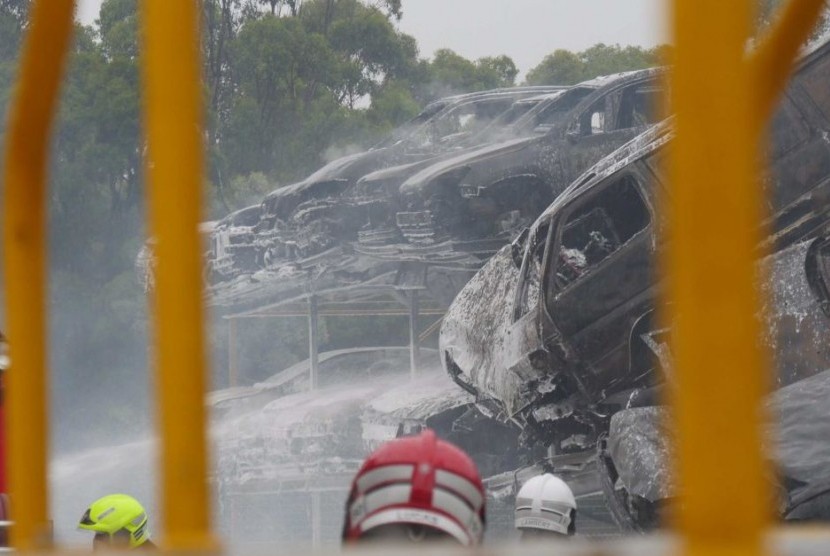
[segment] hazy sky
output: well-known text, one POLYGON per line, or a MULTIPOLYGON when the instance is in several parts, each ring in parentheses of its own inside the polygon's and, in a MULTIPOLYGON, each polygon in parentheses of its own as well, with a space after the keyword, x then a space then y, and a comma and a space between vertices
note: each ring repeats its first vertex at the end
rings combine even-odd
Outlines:
MULTIPOLYGON (((545 55, 558 48, 580 50, 599 42, 610 44, 652 46, 666 40, 665 23, 667 0, 403 0, 404 16, 400 24, 401 29, 416 38, 420 46, 422 56, 431 56, 436 49, 448 47, 468 58, 475 59, 485 56, 504 54, 510 55, 523 72, 538 64, 545 55)), ((101 0, 79 0, 79 18, 86 23, 91 23, 97 16, 101 0)))

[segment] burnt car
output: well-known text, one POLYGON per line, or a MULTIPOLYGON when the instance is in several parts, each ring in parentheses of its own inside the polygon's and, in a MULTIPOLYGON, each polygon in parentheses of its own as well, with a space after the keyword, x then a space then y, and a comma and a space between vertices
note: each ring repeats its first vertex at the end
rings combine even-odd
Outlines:
POLYGON ((528 118, 534 118, 536 132, 527 138, 511 139, 433 165, 407 179, 400 188, 401 211, 396 214, 396 224, 409 245, 396 246, 402 256, 429 262, 441 263, 457 254, 467 254, 483 259, 490 256, 536 218, 539 214, 572 180, 597 161, 662 119, 663 69, 656 68, 599 78, 575 86, 528 118))
MULTIPOLYGON (((664 378, 659 361, 661 332, 653 319, 660 285, 654 272, 655 255, 662 246, 658 232, 662 222, 655 198, 665 194, 665 146, 672 138, 671 122, 658 125, 598 163, 568 188, 514 243, 500 250, 457 296, 444 321, 440 338, 442 360, 448 373, 494 415, 523 425, 527 442, 544 444, 553 455, 581 451, 591 454, 608 429, 610 416, 623 408, 654 404, 664 378)), ((830 129, 830 98, 826 85, 830 77, 830 47, 827 43, 803 59, 770 125, 769 170, 763 182, 769 193, 770 215, 763 227, 771 232, 764 243, 775 251, 782 268, 795 268, 799 277, 778 278, 766 286, 775 306, 767 340, 773 347, 780 368, 778 386, 790 384, 830 367, 830 350, 827 346, 830 266, 830 243, 823 238, 828 228, 830 181, 830 146, 825 139, 830 129), (796 245, 799 249, 795 263, 790 258, 796 245)))
POLYGON ((233 212, 216 223, 210 233, 209 251, 207 256, 208 276, 213 282, 229 278, 241 270, 253 271, 257 265, 255 253, 257 242, 257 237, 254 230, 260 220, 261 206, 257 204, 233 212))
POLYGON ((361 176, 381 168, 419 161, 453 149, 462 149, 480 143, 481 132, 502 113, 509 109, 515 100, 561 89, 560 87, 515 87, 450 97, 431 104, 417 117, 392 134, 389 138, 367 151, 340 158, 328 164, 301 182, 278 189, 267 196, 262 204, 261 222, 257 229, 260 236, 269 246, 261 252, 262 264, 269 265, 276 261, 301 259, 320 252, 336 244, 345 237, 354 236, 362 221, 361 216, 342 209, 340 200, 344 192, 361 176), (333 205, 337 210, 331 211, 333 205))
MULTIPOLYGON (((396 213, 401 209, 399 202, 399 188, 406 180, 417 173, 441 161, 458 156, 461 149, 450 149, 418 161, 381 169, 365 175, 346 191, 340 201, 340 206, 357 206, 362 208, 361 225, 357 235, 357 249, 368 254, 381 257, 387 253, 381 246, 398 244, 403 240, 395 220, 396 213)), ((557 113, 551 110, 543 111, 565 94, 566 89, 514 101, 513 105, 477 134, 464 141, 465 145, 473 145, 466 152, 486 143, 499 143, 512 138, 529 136, 546 124, 543 118, 553 118, 557 113)))

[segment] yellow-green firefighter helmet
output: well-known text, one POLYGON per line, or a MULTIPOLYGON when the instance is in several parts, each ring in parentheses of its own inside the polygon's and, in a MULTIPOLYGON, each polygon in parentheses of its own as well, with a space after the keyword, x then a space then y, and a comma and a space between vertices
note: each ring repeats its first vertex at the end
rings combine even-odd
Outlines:
POLYGON ((150 532, 147 525, 148 519, 143 506, 134 498, 125 494, 111 494, 94 501, 84 513, 79 523, 78 528, 96 532, 96 540, 105 540, 110 543, 117 540, 129 538, 129 548, 135 548, 150 540, 150 532))

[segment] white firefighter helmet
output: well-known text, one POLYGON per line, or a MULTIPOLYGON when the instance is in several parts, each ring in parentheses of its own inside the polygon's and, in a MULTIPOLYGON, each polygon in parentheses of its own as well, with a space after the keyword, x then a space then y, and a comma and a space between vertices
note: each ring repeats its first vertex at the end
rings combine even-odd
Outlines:
POLYGON ((572 535, 575 530, 575 519, 577 506, 575 498, 569 486, 561 479, 550 473, 546 473, 532 478, 523 485, 517 494, 515 508, 515 528, 522 530, 532 529, 557 533, 563 535, 572 535))

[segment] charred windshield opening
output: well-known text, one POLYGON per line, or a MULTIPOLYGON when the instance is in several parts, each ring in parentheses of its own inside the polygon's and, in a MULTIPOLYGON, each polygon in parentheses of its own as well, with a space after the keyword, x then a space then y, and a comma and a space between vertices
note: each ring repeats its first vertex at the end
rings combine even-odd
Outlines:
POLYGON ((566 92, 556 99, 543 109, 533 118, 532 123, 535 127, 534 131, 537 133, 543 133, 549 130, 553 124, 557 123, 567 114, 584 98, 593 91, 593 89, 584 87, 576 87, 566 92))
POLYGON ((626 175, 615 180, 586 202, 582 204, 567 216, 562 227, 560 246, 556 257, 552 257, 554 294, 562 291, 588 274, 633 237, 646 228, 650 222, 650 213, 638 189, 634 176, 626 175))
POLYGON ((391 146, 404 140, 415 132, 420 127, 447 107, 447 104, 443 102, 436 102, 428 106, 418 115, 406 123, 395 130, 389 137, 377 144, 374 148, 383 148, 391 146))
POLYGON ((512 99, 502 98, 483 102, 470 103, 447 112, 421 128, 408 140, 407 151, 420 151, 438 148, 442 142, 454 136, 462 134, 467 135, 477 133, 483 129, 510 106, 512 99))

